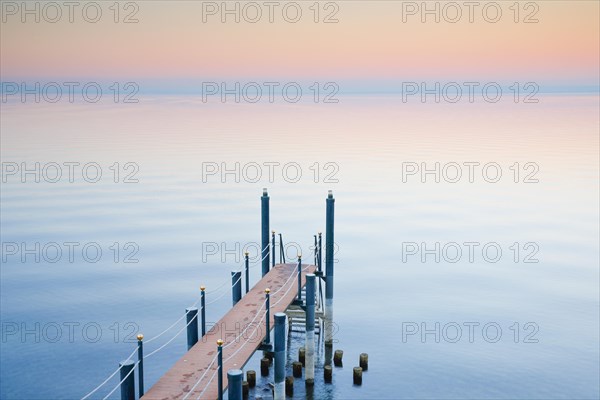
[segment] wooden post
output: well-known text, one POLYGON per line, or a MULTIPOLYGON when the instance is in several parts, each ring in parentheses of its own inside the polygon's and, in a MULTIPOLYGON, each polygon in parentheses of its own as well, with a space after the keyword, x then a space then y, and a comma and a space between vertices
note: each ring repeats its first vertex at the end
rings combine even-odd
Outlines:
POLYGON ((269 376, 269 374, 270 360, 267 358, 265 357, 261 359, 261 376, 269 376))
POLYGON ((244 400, 248 399, 249 395, 249 383, 246 381, 242 381, 242 397, 244 400))
POLYGON ((301 362, 304 367, 305 364, 305 356, 306 352, 304 347, 300 347, 298 351, 298 358, 299 362, 301 362))
POLYGON ((290 376, 287 376, 285 379, 285 394, 288 396, 293 396, 294 390, 294 377, 290 376))
POLYGON ((366 353, 362 353, 359 357, 359 366, 364 370, 362 371, 367 371, 368 369, 368 354, 366 353))
POLYGON ((353 368, 353 381, 355 385, 362 385, 362 371, 363 371, 361 367, 357 367, 353 368))
POLYGON ((292 363, 293 371, 293 376, 296 378, 301 378, 302 376, 302 371, 303 367, 301 362, 294 362, 292 363))
POLYGON ((325 365, 324 368, 324 382, 327 383, 331 383, 332 381, 332 369, 331 365, 325 365))
POLYGON ((246 374, 247 378, 247 381, 250 388, 254 388, 256 385, 256 371, 252 370, 248 370, 246 374))
POLYGON ((342 361, 343 355, 343 350, 335 350, 333 361, 334 361, 334 365, 337 367, 342 367, 343 365, 342 361))

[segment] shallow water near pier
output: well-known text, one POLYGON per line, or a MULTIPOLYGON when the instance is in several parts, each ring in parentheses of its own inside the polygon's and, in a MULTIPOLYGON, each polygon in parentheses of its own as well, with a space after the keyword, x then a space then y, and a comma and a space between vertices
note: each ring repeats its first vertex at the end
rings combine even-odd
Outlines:
MULTIPOLYGON (((540 95, 540 103, 405 104, 396 96, 341 96, 339 104, 206 104, 191 96, 142 98, 139 104, 8 104, 2 106, 2 163, 98 163, 103 176, 95 184, 84 180, 77 166, 72 184, 66 176, 53 184, 51 167, 37 184, 33 175, 10 175, 2 185, 2 242, 35 249, 32 253, 11 255, 4 247, 1 272, 2 366, 2 399, 79 399, 103 381, 134 348, 138 331, 151 339, 182 316, 185 308, 197 300, 201 283, 210 291, 230 279, 230 271, 241 267, 243 249, 260 242, 260 196, 264 186, 270 191, 271 228, 283 235, 288 260, 300 253, 311 263, 313 235, 325 229, 325 197, 330 189, 336 198, 335 242, 334 349, 344 349, 344 368, 335 368, 333 385, 322 385, 322 353, 316 371, 315 399, 592 399, 600 396, 599 367, 599 120, 597 95, 540 95), (360 387, 352 385, 352 372, 360 353, 369 353, 369 368, 360 387), (439 184, 434 173, 422 173, 423 168, 432 169, 439 165, 439 184), (467 163, 477 163, 470 183, 467 163), (72 258, 65 243, 77 242, 72 258), (269 163, 279 163, 269 180, 269 163)), ((185 331, 143 364, 147 389, 186 352, 185 331)), ((232 304, 227 285, 207 300, 219 299, 207 308, 207 321, 217 321, 232 304)), ((144 348, 149 354, 184 327, 183 322, 144 348)), ((296 334, 290 343, 288 374, 304 338, 296 334)), ((116 376, 91 398, 103 398, 118 382, 116 376)), ((261 354, 256 354, 246 366, 259 372, 261 354)), ((294 398, 304 398, 303 384, 298 383, 294 398)), ((260 268, 253 268, 251 282, 259 280, 260 268)))

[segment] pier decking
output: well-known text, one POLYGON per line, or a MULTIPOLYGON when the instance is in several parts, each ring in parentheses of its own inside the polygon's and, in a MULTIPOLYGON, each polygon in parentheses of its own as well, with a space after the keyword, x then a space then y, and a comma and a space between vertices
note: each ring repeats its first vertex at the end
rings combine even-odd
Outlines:
MULTIPOLYGON (((270 328, 274 327, 274 313, 283 312, 298 296, 297 263, 293 264, 279 264, 274 267, 232 308, 185 354, 145 393, 142 399, 151 400, 176 400, 201 398, 214 400, 218 397, 217 374, 217 339, 223 339, 223 374, 232 369, 241 369, 261 344, 266 334, 265 307, 265 289, 270 288, 270 328)), ((306 274, 314 273, 316 266, 302 264, 301 286, 304 287, 306 280, 306 274)), ((227 378, 222 384, 227 388, 227 378)))

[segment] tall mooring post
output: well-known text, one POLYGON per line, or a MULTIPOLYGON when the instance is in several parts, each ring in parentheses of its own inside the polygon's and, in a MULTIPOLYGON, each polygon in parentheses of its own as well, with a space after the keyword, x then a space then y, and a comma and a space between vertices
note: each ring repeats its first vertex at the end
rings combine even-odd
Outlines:
POLYGON ((315 321, 315 297, 316 293, 315 288, 315 274, 306 274, 306 318, 305 355, 305 383, 308 387, 314 385, 314 367, 315 345, 314 335, 315 321))
POLYGON ((286 342, 285 329, 286 313, 276 313, 274 317, 275 321, 274 332, 275 337, 274 350, 274 400, 285 400, 285 373, 286 353, 285 348, 286 342))
POLYGON ((269 241, 269 230, 270 232, 269 223, 269 198, 268 193, 266 188, 263 188, 263 194, 261 198, 261 212, 262 244, 262 250, 261 254, 262 260, 262 276, 265 276, 269 271, 269 266, 270 262, 269 257, 270 252, 269 249, 270 244, 269 241))
MULTIPOLYGON (((325 247, 326 255, 325 260, 326 274, 325 278, 326 284, 325 309, 325 346, 331 348, 332 342, 333 329, 332 328, 333 320, 334 266, 334 205, 335 201, 331 189, 326 200, 326 242, 325 247)), ((328 357, 326 357, 326 364, 328 361, 328 357)))

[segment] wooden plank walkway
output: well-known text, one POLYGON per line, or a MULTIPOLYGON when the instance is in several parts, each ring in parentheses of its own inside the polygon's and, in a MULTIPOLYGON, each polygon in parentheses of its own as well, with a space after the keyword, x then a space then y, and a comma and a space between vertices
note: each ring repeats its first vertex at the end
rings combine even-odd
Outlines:
MULTIPOLYGON (((265 289, 270 288, 271 294, 270 328, 274 327, 274 313, 285 311, 297 296, 297 264, 278 264, 266 275, 232 308, 223 316, 207 334, 182 357, 178 360, 174 366, 162 376, 142 398, 146 400, 181 400, 185 398, 195 400, 202 393, 201 399, 217 399, 218 395, 217 360, 217 339, 223 339, 223 378, 224 388, 227 387, 227 371, 231 369, 241 369, 261 344, 265 335, 265 289), (203 375, 202 381, 196 384, 203 375)), ((306 283, 305 274, 315 272, 316 266, 302 264, 302 288, 306 283)))

